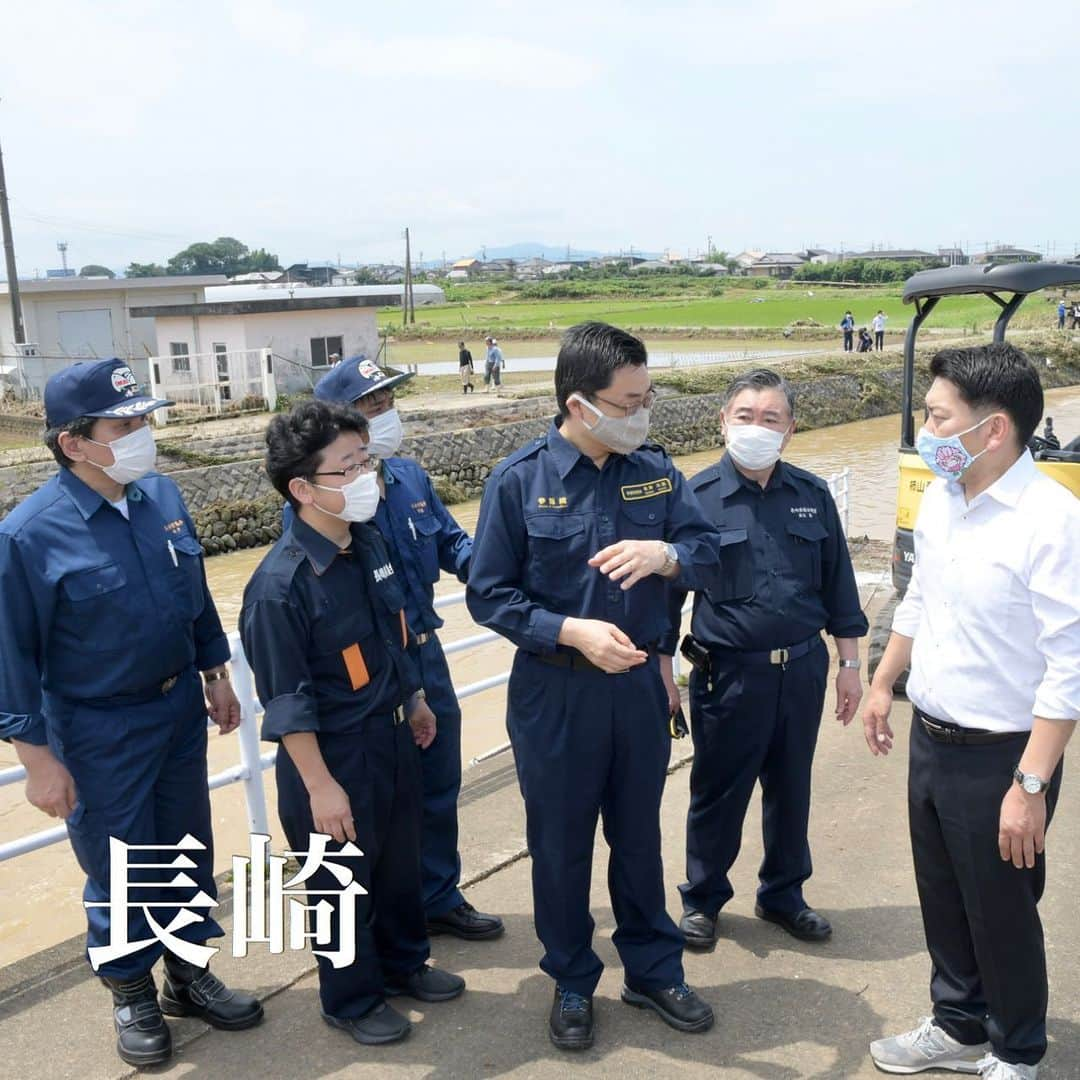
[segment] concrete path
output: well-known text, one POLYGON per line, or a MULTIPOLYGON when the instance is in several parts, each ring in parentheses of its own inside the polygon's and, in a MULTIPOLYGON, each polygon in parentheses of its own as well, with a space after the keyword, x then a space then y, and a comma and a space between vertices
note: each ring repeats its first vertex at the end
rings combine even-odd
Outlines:
MULTIPOLYGON (((531 924, 530 863, 524 852, 524 814, 508 754, 469 771, 461 805, 462 850, 471 899, 479 908, 504 915, 508 933, 497 942, 469 944, 435 938, 434 960, 468 979, 468 992, 457 1002, 430 1006, 407 1001, 415 1027, 406 1043, 381 1049, 364 1048, 321 1023, 311 959, 304 952, 272 957, 254 947, 243 961, 220 955, 213 966, 228 982, 257 990, 265 1000, 266 1022, 255 1031, 221 1034, 196 1021, 173 1021, 177 1055, 158 1075, 179 1078, 335 1076, 457 1078, 489 1076, 546 1077, 722 1077, 743 1080, 790 1080, 879 1076, 865 1053, 868 1040, 909 1027, 928 1011, 928 970, 911 866, 905 803, 906 746, 903 738, 888 760, 871 759, 858 729, 837 727, 828 701, 816 763, 812 841, 816 870, 806 894, 834 922, 834 939, 823 947, 801 944, 753 916, 753 894, 761 852, 759 807, 755 804, 747 821, 743 852, 733 875, 737 895, 722 915, 722 939, 713 954, 686 954, 687 979, 714 1005, 719 1023, 706 1035, 679 1035, 655 1017, 620 1004, 621 971, 611 941, 613 922, 606 886, 605 844, 597 837, 593 899, 597 950, 607 966, 596 999, 596 1046, 585 1054, 569 1056, 552 1048, 545 1029, 553 985, 536 967, 540 952, 531 924)), ((88 1080, 132 1075, 114 1053, 107 995, 80 958, 81 942, 72 941, 0 972, 0 1036, 6 1077, 88 1080)), ((1049 884, 1043 908, 1051 976, 1050 1049, 1041 1080, 1080 1078, 1080 944, 1076 898, 1080 889, 1080 791, 1068 774, 1049 842, 1049 884)), ((689 774, 689 740, 676 744, 662 816, 670 904, 677 911, 689 774)), ((908 717, 902 701, 893 716, 906 735, 908 717)), ((19 887, 10 866, 3 888, 19 887)))

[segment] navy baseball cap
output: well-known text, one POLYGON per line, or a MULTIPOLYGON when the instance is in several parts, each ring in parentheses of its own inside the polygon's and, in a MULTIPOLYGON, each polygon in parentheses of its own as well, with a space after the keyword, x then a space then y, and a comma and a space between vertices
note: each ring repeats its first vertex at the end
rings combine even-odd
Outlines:
POLYGON ((172 401, 156 398, 142 393, 135 375, 125 361, 115 358, 101 361, 78 362, 51 376, 45 387, 44 400, 47 427, 56 427, 83 417, 125 419, 144 415, 158 408, 176 404, 172 401))
POLYGON ((353 357, 335 365, 314 387, 314 397, 324 401, 352 404, 362 397, 377 390, 387 390, 404 382, 413 377, 413 372, 391 374, 381 369, 373 362, 363 357, 353 357))

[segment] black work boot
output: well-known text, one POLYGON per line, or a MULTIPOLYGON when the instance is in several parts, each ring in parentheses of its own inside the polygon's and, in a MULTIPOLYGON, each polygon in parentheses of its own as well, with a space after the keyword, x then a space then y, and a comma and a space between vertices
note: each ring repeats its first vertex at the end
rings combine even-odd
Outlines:
POLYGON ((196 1016, 217 1029, 238 1030, 252 1027, 263 1019, 263 1007, 256 997, 245 992, 229 990, 207 967, 200 968, 167 951, 165 955, 165 977, 161 994, 161 1011, 168 1016, 196 1016))
POLYGON ((172 1053, 171 1036, 158 1003, 156 986, 152 974, 148 972, 143 976, 126 982, 102 976, 102 981, 112 994, 114 1023, 117 1031, 117 1051, 122 1061, 137 1066, 157 1064, 168 1060, 172 1053))

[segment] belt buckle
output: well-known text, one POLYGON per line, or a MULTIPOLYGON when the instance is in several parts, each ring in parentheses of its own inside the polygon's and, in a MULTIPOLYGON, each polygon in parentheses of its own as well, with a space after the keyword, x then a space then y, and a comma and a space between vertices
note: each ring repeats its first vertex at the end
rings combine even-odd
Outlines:
POLYGON ((433 635, 429 632, 425 632, 417 635, 415 639, 418 646, 422 646, 428 643, 433 635))
POLYGON ((785 666, 789 661, 789 648, 782 648, 770 650, 769 659, 770 664, 785 666))
POLYGON ((163 681, 160 688, 161 694, 166 696, 174 687, 178 680, 178 676, 174 675, 163 681))
POLYGON ((405 712, 403 704, 395 707, 393 714, 394 725, 396 726, 405 722, 405 712))

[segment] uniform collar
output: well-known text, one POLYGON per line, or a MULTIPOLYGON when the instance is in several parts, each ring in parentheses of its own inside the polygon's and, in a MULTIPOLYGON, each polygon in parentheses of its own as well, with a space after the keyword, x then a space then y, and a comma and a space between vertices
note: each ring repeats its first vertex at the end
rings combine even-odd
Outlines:
MULTIPOLYGON (((67 468, 61 468, 58 477, 58 485, 79 511, 84 520, 89 520, 102 506, 111 505, 103 496, 88 485, 67 468)), ((143 494, 134 482, 127 485, 124 490, 124 497, 133 502, 141 501, 143 494)))
MULTIPOLYGON (((729 453, 725 453, 721 459, 713 469, 721 497, 727 498, 734 494, 743 486, 757 491, 762 489, 756 483, 743 475, 736 467, 729 453)), ((795 488, 795 483, 782 458, 777 463, 764 489, 769 492, 783 483, 795 488)))
POLYGON ((395 458, 388 458, 380 460, 380 467, 384 481, 388 485, 392 485, 398 483, 399 479, 395 473, 392 463, 395 458))
POLYGON ((562 421, 562 417, 554 419, 548 432, 547 443, 548 449, 554 459, 560 479, 564 479, 584 455, 571 441, 561 434, 560 429, 562 421))
POLYGON ((321 577, 341 552, 338 545, 324 536, 301 519, 299 515, 295 515, 291 527, 293 538, 307 557, 316 575, 321 577))

